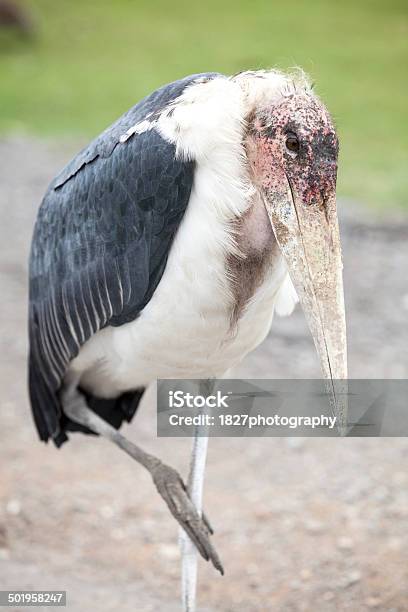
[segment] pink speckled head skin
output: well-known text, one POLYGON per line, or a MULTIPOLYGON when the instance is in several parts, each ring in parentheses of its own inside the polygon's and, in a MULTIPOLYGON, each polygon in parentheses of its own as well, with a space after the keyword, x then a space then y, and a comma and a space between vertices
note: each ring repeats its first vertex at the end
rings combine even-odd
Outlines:
POLYGON ((252 117, 249 134, 251 142, 251 152, 250 160, 255 175, 264 192, 271 196, 281 191, 286 182, 285 177, 305 205, 319 205, 335 194, 336 184, 338 147, 338 139, 329 114, 323 104, 315 96, 304 92, 285 97, 275 105, 261 110, 252 117), (299 148, 298 153, 288 149, 286 143, 289 137, 297 137, 299 148))
POLYGON ((342 260, 336 206, 336 186, 338 147, 338 140, 330 115, 320 100, 309 90, 301 90, 283 97, 274 104, 257 110, 248 121, 248 133, 245 145, 252 175, 263 199, 275 236, 285 260, 293 283, 297 291, 317 348, 323 372, 329 382, 331 403, 340 431, 344 434, 347 412, 347 403, 337 391, 340 385, 334 381, 347 379, 347 361, 346 330, 342 274, 342 260))

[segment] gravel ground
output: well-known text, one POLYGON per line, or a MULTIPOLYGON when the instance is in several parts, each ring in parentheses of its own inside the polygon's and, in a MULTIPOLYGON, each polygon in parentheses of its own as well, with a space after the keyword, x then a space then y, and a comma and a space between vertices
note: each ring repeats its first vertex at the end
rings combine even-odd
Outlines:
MULTIPOLYGON (((78 147, 73 143, 48 143, 18 138, 0 142, 1 286, 2 320, 0 442, 0 588, 67 589, 69 611, 178 611, 179 571, 177 528, 144 471, 103 440, 76 436, 60 451, 37 442, 29 413, 26 391, 26 260, 35 212, 48 181, 78 147)), ((408 439, 219 439, 210 440, 205 505, 216 529, 214 540, 227 572, 222 579, 204 561, 200 567, 200 612, 386 610, 394 612, 408 610, 408 439)), ((366 223, 373 215, 349 204, 343 206, 342 221, 350 354, 350 375, 355 378, 408 378, 408 287, 406 283, 408 258, 408 218, 387 218, 366 223)), ((291 318, 276 319, 269 338, 234 372, 237 377, 319 377, 317 359, 300 309, 291 318)), ((127 434, 186 473, 190 440, 155 438, 154 390, 150 389, 127 434)))

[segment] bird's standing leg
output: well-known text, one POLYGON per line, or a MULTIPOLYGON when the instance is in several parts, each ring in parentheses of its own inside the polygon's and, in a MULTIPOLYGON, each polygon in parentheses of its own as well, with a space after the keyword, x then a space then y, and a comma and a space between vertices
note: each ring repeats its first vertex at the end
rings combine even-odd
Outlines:
POLYGON ((94 432, 106 438, 114 443, 147 469, 150 473, 158 491, 165 501, 171 513, 186 532, 204 559, 213 563, 214 567, 222 573, 223 569, 217 554, 209 539, 211 533, 206 522, 201 518, 190 499, 185 486, 177 471, 165 464, 161 460, 146 452, 126 438, 122 434, 87 407, 84 397, 78 391, 75 386, 71 385, 62 391, 62 403, 64 412, 71 420, 87 427, 94 432))
MULTIPOLYGON (((183 612, 195 612, 197 576, 197 550, 189 537, 184 530, 180 530, 180 544, 182 560, 182 574, 181 579, 183 612)), ((190 468, 190 473, 187 488, 190 498, 200 516, 202 512, 202 499, 206 457, 207 455, 208 437, 204 436, 195 435, 193 442, 193 447, 190 468)))
MULTIPOLYGON (((195 430, 187 489, 191 500, 200 516, 202 515, 202 503, 205 468, 208 446, 208 438, 205 427, 198 425, 195 430)), ((193 543, 185 531, 180 530, 180 545, 182 561, 182 574, 181 579, 182 601, 182 606, 183 612, 195 612, 196 606, 196 596, 198 563, 197 550, 193 543)), ((202 381, 200 387, 207 396, 213 386, 213 381, 202 381)), ((212 529, 204 515, 204 521, 212 534, 212 529)), ((200 411, 202 415, 206 411, 200 411)))

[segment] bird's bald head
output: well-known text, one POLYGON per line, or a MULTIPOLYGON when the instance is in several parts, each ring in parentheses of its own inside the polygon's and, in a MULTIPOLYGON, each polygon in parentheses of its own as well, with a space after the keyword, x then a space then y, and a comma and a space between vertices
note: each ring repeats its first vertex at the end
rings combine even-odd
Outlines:
POLYGON ((248 132, 246 142, 246 149, 255 181, 268 197, 276 197, 288 181, 305 206, 315 205, 322 206, 327 199, 334 195, 336 186, 338 148, 338 138, 328 111, 319 99, 310 92, 302 91, 283 98, 277 102, 252 113, 248 122, 248 132))
POLYGON ((308 87, 292 92, 268 103, 264 101, 248 118, 248 128, 245 144, 251 177, 262 197, 275 236, 285 260, 313 335, 325 376, 332 381, 333 410, 341 423, 345 417, 345 408, 334 389, 335 379, 345 379, 347 374, 345 318, 343 297, 341 252, 336 207, 336 188, 338 141, 334 127, 327 109, 308 87))

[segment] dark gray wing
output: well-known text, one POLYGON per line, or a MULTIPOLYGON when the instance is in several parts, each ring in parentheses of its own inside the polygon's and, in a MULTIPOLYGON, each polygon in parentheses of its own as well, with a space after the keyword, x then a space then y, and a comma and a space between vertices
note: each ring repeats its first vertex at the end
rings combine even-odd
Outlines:
POLYGON ((133 320, 149 301, 162 276, 173 239, 187 206, 193 181, 194 163, 175 159, 175 147, 160 136, 155 129, 131 136, 126 142, 120 144, 119 139, 131 126, 160 111, 179 96, 187 85, 197 79, 214 78, 214 74, 192 76, 159 89, 130 110, 78 155, 51 184, 40 207, 32 241, 29 281, 29 391, 35 421, 41 439, 46 440, 51 436, 58 445, 66 438, 61 426, 60 388, 69 363, 78 354, 80 346, 99 330, 109 325, 117 326, 133 320))

